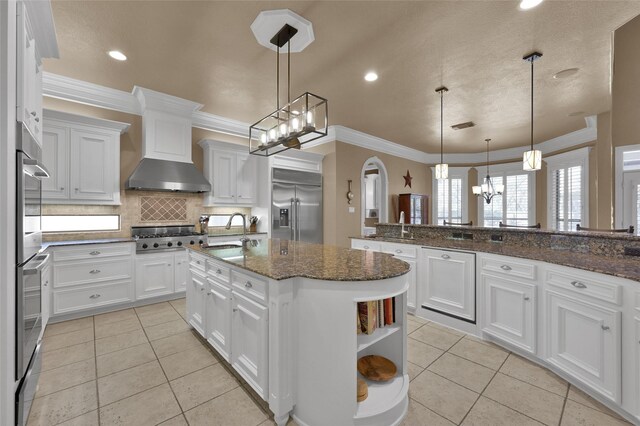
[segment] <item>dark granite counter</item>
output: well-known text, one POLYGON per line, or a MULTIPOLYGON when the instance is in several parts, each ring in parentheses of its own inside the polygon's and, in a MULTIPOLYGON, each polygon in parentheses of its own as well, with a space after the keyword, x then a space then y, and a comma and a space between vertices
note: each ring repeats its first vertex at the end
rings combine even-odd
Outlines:
POLYGON ((375 237, 352 237, 354 238, 375 241, 411 244, 426 247, 452 249, 487 253, 521 258, 539 261, 596 272, 633 280, 640 281, 640 257, 625 256, 616 257, 571 251, 566 248, 541 247, 537 245, 518 245, 499 242, 429 238, 418 238, 412 239, 377 236, 375 237))
POLYGON ((261 275, 277 280, 299 277, 330 281, 363 281, 380 280, 400 276, 409 272, 410 268, 408 264, 388 254, 370 252, 334 246, 275 239, 268 239, 254 247, 243 248, 217 249, 197 247, 189 247, 189 249, 261 275))
POLYGON ((84 245, 93 244, 102 244, 119 243, 136 242, 131 236, 127 238, 115 238, 97 239, 77 240, 55 241, 42 242, 42 252, 49 247, 64 246, 84 245))
MULTIPOLYGON (((208 237, 216 238, 217 237, 239 236, 243 235, 243 231, 239 231, 235 230, 237 231, 217 232, 209 232, 208 237)), ((258 235, 265 235, 268 233, 266 232, 253 232, 247 231, 246 234, 247 236, 258 235)))

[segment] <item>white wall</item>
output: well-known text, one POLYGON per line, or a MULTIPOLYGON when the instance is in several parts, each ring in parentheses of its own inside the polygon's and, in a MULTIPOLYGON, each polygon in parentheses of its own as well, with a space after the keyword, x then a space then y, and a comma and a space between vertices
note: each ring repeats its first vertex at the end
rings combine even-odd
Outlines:
POLYGON ((13 406, 15 387, 14 375, 15 279, 15 248, 14 244, 15 236, 15 142, 16 120, 15 112, 16 98, 16 69, 16 0, 1 0, 0 5, 0 425, 14 425, 14 411, 13 406))

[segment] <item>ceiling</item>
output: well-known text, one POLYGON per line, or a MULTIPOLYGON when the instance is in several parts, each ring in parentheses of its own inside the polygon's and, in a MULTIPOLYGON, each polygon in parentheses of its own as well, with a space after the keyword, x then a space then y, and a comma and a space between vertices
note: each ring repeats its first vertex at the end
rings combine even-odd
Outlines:
POLYGON ((583 116, 607 111, 610 107, 611 32, 640 12, 639 1, 546 1, 530 11, 520 11, 517 1, 302 1, 277 2, 261 1, 80 1, 52 0, 61 59, 44 61, 47 71, 127 91, 138 85, 204 104, 203 111, 251 123, 275 109, 275 53, 257 43, 249 26, 261 10, 289 8, 312 22, 316 40, 302 52, 292 55, 292 96, 307 90, 329 99, 330 124, 338 124, 426 152, 439 151, 440 105, 435 89, 443 84, 449 88, 444 100, 445 152, 482 152, 485 138, 493 138, 492 149, 528 145, 529 139, 530 66, 521 57, 537 49, 545 56, 536 63, 535 142, 541 142, 585 127, 583 116), (552 79, 553 74, 568 68, 580 68, 578 74, 563 80, 552 79), (105 54, 114 48, 122 51, 130 58, 125 62, 114 61, 105 54), (467 121, 477 123, 475 128, 455 131, 448 126, 467 121), (371 69, 380 74, 377 82, 366 83, 362 76, 371 69))

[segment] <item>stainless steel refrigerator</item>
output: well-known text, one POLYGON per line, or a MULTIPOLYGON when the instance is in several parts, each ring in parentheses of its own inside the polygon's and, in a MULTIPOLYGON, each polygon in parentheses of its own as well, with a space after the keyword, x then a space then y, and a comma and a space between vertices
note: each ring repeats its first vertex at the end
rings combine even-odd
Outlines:
POLYGON ((322 175, 317 173, 272 168, 272 207, 271 238, 300 241, 315 243, 322 243, 323 239, 322 212, 322 175))

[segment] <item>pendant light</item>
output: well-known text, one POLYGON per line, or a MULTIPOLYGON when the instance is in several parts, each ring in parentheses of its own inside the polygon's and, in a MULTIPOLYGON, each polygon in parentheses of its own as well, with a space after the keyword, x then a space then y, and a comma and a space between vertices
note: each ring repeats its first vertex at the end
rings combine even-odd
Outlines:
POLYGON ((522 58, 531 64, 531 128, 530 137, 531 149, 523 154, 523 171, 535 171, 541 169, 541 164, 542 154, 540 150, 534 150, 534 139, 533 135, 534 127, 534 62, 538 59, 542 57, 542 54, 538 52, 534 52, 522 58))
POLYGON ((487 147, 487 161, 486 163, 487 173, 481 186, 472 186, 473 195, 482 196, 485 200, 487 204, 490 204, 493 197, 497 195, 501 195, 504 191, 504 184, 494 184, 490 177, 489 170, 489 143, 492 139, 485 139, 487 147))
POLYGON ((249 131, 250 147, 250 154, 269 156, 290 148, 300 149, 303 144, 327 135, 328 125, 328 103, 326 99, 308 92, 304 93, 292 101, 290 97, 291 80, 290 79, 291 39, 298 33, 297 29, 286 23, 271 39, 270 43, 276 46, 277 59, 276 70, 277 77, 276 90, 276 110, 251 126, 249 131), (280 49, 287 44, 287 104, 280 107, 280 49))
POLYGON ((440 152, 440 163, 435 165, 435 178, 438 180, 448 179, 448 164, 445 164, 443 160, 443 94, 449 90, 443 86, 436 89, 435 91, 440 94, 440 109, 441 115, 440 138, 440 143, 441 147, 440 152))

